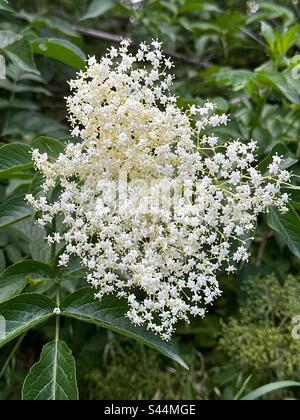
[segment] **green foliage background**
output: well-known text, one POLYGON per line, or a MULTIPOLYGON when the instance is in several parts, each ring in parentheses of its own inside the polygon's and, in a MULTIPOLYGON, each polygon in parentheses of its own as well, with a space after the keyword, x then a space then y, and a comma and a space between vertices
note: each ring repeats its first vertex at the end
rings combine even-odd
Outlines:
MULTIPOLYGON (((31 212, 22 199, 27 190, 36 191, 39 180, 34 174, 28 151, 33 145, 55 156, 69 138, 64 97, 68 94, 67 80, 73 77, 78 69, 84 69, 84 61, 88 55, 101 56, 111 44, 118 43, 121 37, 131 37, 134 47, 141 41, 156 38, 164 42, 164 49, 176 62, 176 82, 174 88, 181 106, 193 103, 197 104, 208 98, 215 102, 221 111, 231 114, 230 126, 214 130, 228 140, 235 138, 258 140, 260 168, 265 171, 271 154, 277 153, 285 157, 286 166, 299 176, 300 140, 300 4, 296 1, 283 0, 250 2, 235 0, 145 0, 133 6, 130 1, 104 0, 63 0, 13 1, 0 0, 0 57, 6 61, 6 78, 0 81, 0 301, 0 313, 13 297, 24 299, 23 291, 51 297, 56 283, 63 280, 62 298, 84 285, 83 274, 74 263, 69 272, 52 272, 47 264, 52 250, 43 242, 43 232, 32 224, 31 212)), ((223 296, 205 319, 179 326, 175 342, 191 368, 189 372, 140 343, 121 338, 102 328, 101 320, 94 325, 84 325, 67 317, 61 321, 61 335, 71 348, 76 360, 80 395, 84 399, 118 398, 215 399, 233 399, 242 387, 243 394, 269 382, 288 379, 300 382, 299 361, 300 342, 291 338, 293 316, 300 315, 299 293, 300 243, 300 191, 295 177, 294 189, 290 190, 291 204, 289 213, 281 217, 274 211, 259 220, 250 262, 241 267, 237 275, 221 277, 223 296)), ((42 346, 54 338, 55 320, 48 321, 0 349, 0 399, 20 399, 22 383, 30 367, 39 360, 42 346)), ((299 397, 299 392, 289 390, 272 393, 272 398, 299 397)))

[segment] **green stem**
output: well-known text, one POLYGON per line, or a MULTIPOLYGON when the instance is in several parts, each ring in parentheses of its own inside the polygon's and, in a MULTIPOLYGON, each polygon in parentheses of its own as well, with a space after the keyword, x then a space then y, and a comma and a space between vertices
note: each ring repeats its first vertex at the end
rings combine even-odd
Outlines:
MULTIPOLYGON (((55 340, 54 353, 53 372, 52 393, 52 399, 56 401, 56 396, 57 388, 56 390, 57 382, 58 362, 58 347, 60 335, 60 315, 58 312, 56 315, 55 340)), ((60 304, 59 284, 57 285, 56 300, 57 308, 59 308, 60 304)))
POLYGON ((267 91, 263 98, 258 106, 258 108, 252 125, 249 132, 249 139, 250 141, 253 137, 253 133, 257 125, 261 118, 264 107, 268 100, 271 92, 271 89, 267 89, 267 91))
POLYGON ((225 60, 227 61, 229 56, 228 45, 227 41, 226 36, 221 36, 221 42, 223 47, 224 55, 225 60))
MULTIPOLYGON (((56 243, 54 242, 51 247, 51 253, 50 260, 50 264, 53 269, 55 268, 56 256, 56 243)), ((56 231, 56 221, 54 217, 52 224, 52 233, 55 233, 56 231)))
MULTIPOLYGON (((59 340, 60 332, 60 316, 58 313, 56 316, 55 339, 56 344, 59 340)), ((56 304, 58 309, 60 306, 60 292, 59 285, 57 285, 56 300, 56 304)))
MULTIPOLYGON (((51 247, 50 264, 54 271, 55 268, 56 258, 56 243, 54 242, 51 247)), ((59 340, 60 328, 60 314, 57 314, 56 317, 55 336, 55 340, 56 344, 59 340)), ((59 283, 57 283, 56 290, 56 307, 60 309, 60 287, 59 283)), ((53 234, 56 230, 56 221, 54 217, 52 224, 52 232, 53 234)))

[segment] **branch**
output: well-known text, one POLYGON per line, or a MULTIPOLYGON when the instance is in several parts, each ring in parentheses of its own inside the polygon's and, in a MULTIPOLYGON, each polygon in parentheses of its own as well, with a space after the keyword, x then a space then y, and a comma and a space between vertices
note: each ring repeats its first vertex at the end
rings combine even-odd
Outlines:
MULTIPOLYGON (((81 34, 85 36, 93 37, 99 39, 109 42, 120 43, 124 37, 104 31, 92 29, 81 27, 74 28, 81 34)), ((172 51, 166 51, 166 54, 173 58, 184 62, 188 64, 192 64, 199 68, 207 68, 212 64, 208 61, 204 60, 200 62, 198 60, 180 53, 172 51)), ((137 46, 139 45, 135 42, 132 42, 132 45, 137 46)))

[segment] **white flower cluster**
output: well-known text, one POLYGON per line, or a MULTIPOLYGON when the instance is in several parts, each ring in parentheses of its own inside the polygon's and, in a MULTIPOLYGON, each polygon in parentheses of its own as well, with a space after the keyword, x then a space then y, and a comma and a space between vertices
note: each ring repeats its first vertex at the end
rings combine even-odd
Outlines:
POLYGON ((57 214, 62 216, 64 231, 52 233, 47 239, 50 244, 63 242, 65 249, 60 258, 60 265, 67 265, 71 254, 80 257, 83 265, 89 269, 87 279, 96 290, 97 299, 112 293, 127 300, 129 305, 127 316, 136 325, 143 324, 166 340, 170 338, 178 320, 188 321, 190 315, 204 317, 208 306, 221 294, 216 276, 220 270, 235 271, 235 264, 248 259, 248 244, 259 213, 266 212, 269 206, 275 206, 284 213, 288 196, 280 192, 281 184, 289 181, 289 172, 280 169, 282 157, 275 155, 265 176, 254 167, 256 145, 254 141, 244 143, 238 140, 223 144, 212 132, 213 128, 227 123, 227 116, 215 114, 213 103, 208 102, 201 107, 193 106, 185 112, 176 105, 176 98, 168 93, 174 77, 167 72, 173 64, 163 55, 160 42, 153 41, 151 45, 142 43, 136 55, 129 53, 129 42, 124 39, 119 49, 113 48, 98 63, 94 57, 89 59, 86 72, 80 72, 76 80, 69 82, 73 95, 67 99, 73 136, 82 139, 67 145, 64 153, 53 162, 37 150, 32 151, 36 167, 44 176, 44 194, 37 197, 27 195, 27 200, 39 214, 38 223, 42 226, 49 224, 57 214), (51 191, 59 185, 60 191, 53 201, 49 197, 51 191))

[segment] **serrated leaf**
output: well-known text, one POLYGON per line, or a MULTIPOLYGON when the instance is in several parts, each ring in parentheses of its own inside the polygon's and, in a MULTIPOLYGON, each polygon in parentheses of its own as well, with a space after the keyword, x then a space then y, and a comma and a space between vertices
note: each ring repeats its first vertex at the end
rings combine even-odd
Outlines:
POLYGON ((8 178, 16 172, 32 168, 33 166, 32 158, 30 152, 31 148, 26 145, 19 143, 12 143, 0 147, 0 179, 8 178))
POLYGON ((50 158, 55 159, 59 156, 59 154, 63 152, 65 147, 64 143, 56 139, 51 138, 49 137, 41 136, 33 141, 31 145, 33 149, 37 149, 42 153, 47 153, 50 158))
POLYGON ((90 19, 99 17, 108 11, 115 7, 116 4, 114 0, 93 0, 88 9, 81 19, 82 20, 90 19))
POLYGON ((3 272, 0 275, 0 302, 10 299, 15 296, 22 292, 26 285, 34 285, 38 281, 39 283, 44 282, 52 276, 52 272, 51 268, 47 265, 40 262, 31 260, 19 262, 9 267, 3 272))
POLYGON ((52 316, 56 304, 46 296, 39 294, 23 294, 4 302, 0 303, 0 315, 5 321, 5 332, 2 331, 0 337, 0 348, 13 339, 24 332, 43 322, 52 316))
POLYGON ((86 57, 82 50, 68 40, 56 38, 40 38, 32 40, 32 44, 33 52, 37 54, 43 55, 57 60, 61 62, 69 65, 77 69, 85 69, 86 65, 85 61, 86 57))
POLYGON ((76 292, 68 298, 63 304, 61 309, 64 316, 77 319, 85 322, 92 323, 111 330, 134 339, 151 347, 178 363, 183 367, 188 369, 187 365, 172 345, 162 340, 156 335, 141 327, 136 327, 127 319, 125 315, 128 309, 127 302, 110 296, 104 298, 100 301, 95 300, 93 290, 88 287, 76 292))
POLYGON ((288 205, 289 210, 286 214, 281 214, 278 210, 271 208, 268 214, 267 218, 267 222, 270 227, 277 232, 278 232, 290 250, 293 254, 300 258, 300 219, 297 213, 291 205, 288 205))
POLYGON ((0 229, 5 228, 19 221, 23 220, 32 216, 33 212, 32 208, 26 203, 24 195, 18 195, 12 197, 1 203, 0 208, 0 229))
POLYGON ((79 400, 76 378, 76 369, 74 357, 65 342, 58 340, 47 344, 42 351, 40 361, 33 366, 25 380, 22 392, 22 400, 79 400))

